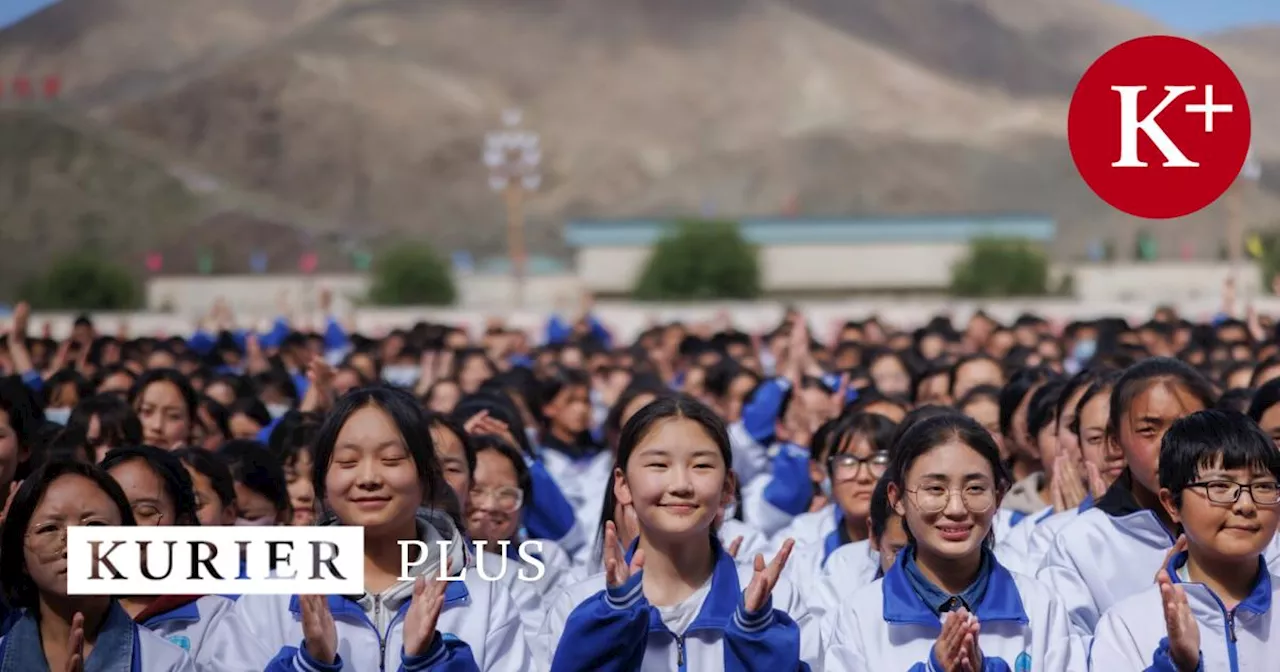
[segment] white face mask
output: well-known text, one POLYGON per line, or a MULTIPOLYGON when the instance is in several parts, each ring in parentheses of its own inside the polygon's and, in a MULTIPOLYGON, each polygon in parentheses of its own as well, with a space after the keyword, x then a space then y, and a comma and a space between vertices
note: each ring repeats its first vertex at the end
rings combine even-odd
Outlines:
POLYGON ((420 373, 420 368, 412 365, 394 365, 384 367, 382 371, 382 379, 389 384, 401 387, 413 387, 418 381, 420 373))
POLYGON ((45 410, 45 416, 46 420, 65 426, 67 423, 72 410, 71 408, 50 408, 45 410))
POLYGON ((268 404, 267 409, 270 416, 273 420, 278 419, 291 410, 291 405, 285 404, 268 404))
POLYGON ((241 518, 237 518, 235 522, 235 526, 275 526, 275 520, 265 518, 254 521, 241 518))

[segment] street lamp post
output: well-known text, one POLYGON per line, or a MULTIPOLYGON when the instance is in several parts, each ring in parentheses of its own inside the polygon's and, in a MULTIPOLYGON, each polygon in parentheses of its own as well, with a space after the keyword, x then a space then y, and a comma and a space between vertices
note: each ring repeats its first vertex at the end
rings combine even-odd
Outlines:
POLYGON ((516 307, 523 307, 526 269, 526 254, 524 236, 525 223, 524 204, 527 193, 537 190, 541 181, 539 169, 541 158, 540 138, 538 134, 521 128, 522 114, 519 110, 509 110, 503 114, 503 129, 486 134, 482 159, 489 170, 489 183, 492 190, 503 193, 507 212, 508 246, 514 284, 514 303, 516 307))

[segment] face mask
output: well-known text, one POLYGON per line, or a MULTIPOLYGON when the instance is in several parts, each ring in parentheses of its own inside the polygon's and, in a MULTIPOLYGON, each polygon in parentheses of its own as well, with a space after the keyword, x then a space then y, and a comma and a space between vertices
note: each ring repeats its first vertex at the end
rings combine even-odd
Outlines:
POLYGON ((820 489, 824 497, 825 497, 829 500, 832 496, 833 489, 831 480, 829 476, 823 478, 820 484, 820 489))
POLYGON ((538 445, 539 441, 539 438, 537 430, 533 428, 527 427, 525 429, 526 436, 529 441, 529 445, 534 446, 538 445))
POLYGON ((267 409, 270 416, 273 420, 278 419, 291 410, 292 406, 285 404, 268 404, 267 409))
POLYGON ((48 421, 66 426, 72 409, 68 408, 50 408, 45 410, 45 416, 48 421))
POLYGON ((1079 362, 1084 362, 1092 359, 1096 352, 1097 345, 1096 341, 1090 340, 1085 340, 1077 343, 1074 348, 1072 354, 1072 358, 1079 362))
POLYGON ((412 365, 394 365, 385 367, 382 369, 382 377, 384 381, 392 385, 400 387, 413 387, 417 383, 420 372, 420 368, 412 365))
POLYGON ((235 522, 235 526, 247 526, 251 527, 264 526, 275 526, 275 520, 263 518, 259 520, 253 521, 241 518, 237 518, 235 522))

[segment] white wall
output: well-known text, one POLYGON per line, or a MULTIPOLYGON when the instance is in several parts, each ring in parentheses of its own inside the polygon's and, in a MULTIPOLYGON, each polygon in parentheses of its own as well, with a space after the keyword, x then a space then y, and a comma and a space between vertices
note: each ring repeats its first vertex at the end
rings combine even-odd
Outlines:
MULTIPOLYGON (((1176 262, 1100 264, 1083 264, 1070 269, 1074 277, 1076 296, 1085 301, 1195 301, 1207 298, 1215 299, 1221 295, 1224 280, 1234 272, 1230 263, 1176 262)), ((1262 286, 1261 272, 1254 263, 1242 263, 1234 269, 1238 297, 1254 297, 1269 293, 1269 289, 1262 286)))

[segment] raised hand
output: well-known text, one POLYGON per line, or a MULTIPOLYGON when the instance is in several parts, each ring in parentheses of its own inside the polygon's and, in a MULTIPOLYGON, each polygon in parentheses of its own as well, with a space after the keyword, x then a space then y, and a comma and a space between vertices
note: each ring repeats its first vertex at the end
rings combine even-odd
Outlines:
POLYGON ((607 586, 611 588, 619 587, 626 583, 630 578, 642 570, 644 559, 644 550, 637 549, 630 563, 627 563, 624 550, 618 539, 617 529, 613 521, 607 521, 604 538, 603 556, 606 574, 607 586))
POLYGON ((765 606, 779 580, 781 574, 794 547, 794 539, 788 538, 783 544, 781 550, 767 566, 762 554, 757 554, 754 563, 754 573, 752 579, 743 595, 745 610, 750 614, 758 611, 765 606))
MULTIPOLYGON (((434 638, 438 619, 442 609, 447 582, 419 575, 415 581, 411 603, 404 617, 403 638, 404 653, 408 656, 416 656, 425 653, 434 638)), ((446 575, 452 575, 452 562, 446 566, 446 575)))
POLYGON ((1160 589, 1171 658, 1179 670, 1186 672, 1192 672, 1198 668, 1200 657, 1200 636, 1199 629, 1182 586, 1174 584, 1166 571, 1162 569, 1157 578, 1160 589))
POLYGON ((964 616, 964 635, 962 643, 962 650, 961 669, 967 672, 981 672, 984 668, 984 658, 978 643, 978 637, 980 629, 980 624, 976 617, 963 609, 958 612, 964 616))
POLYGON ((1096 464, 1090 463, 1085 463, 1090 493, 1095 500, 1102 498, 1110 487, 1102 476, 1100 470, 1096 464))
POLYGON ((1078 463, 1074 456, 1068 455, 1065 448, 1059 446, 1053 468, 1054 473, 1050 485, 1055 512, 1060 512, 1072 509, 1078 508, 1087 495, 1079 472, 1078 463))
POLYGON ((736 559, 740 550, 742 544, 744 540, 743 536, 739 535, 731 542, 726 551, 731 557, 736 559))
POLYGON ((84 617, 82 613, 76 612, 73 617, 68 640, 67 658, 63 668, 65 672, 83 672, 84 666, 84 617))
POLYGON ((308 654, 317 661, 327 664, 332 664, 336 661, 338 640, 335 623, 326 601, 326 595, 305 595, 299 597, 305 646, 308 654))
POLYGON ((957 672, 961 669, 962 659, 966 659, 965 637, 970 634, 967 616, 958 611, 948 612, 944 619, 941 633, 935 643, 933 651, 934 657, 940 665, 942 672, 957 672))

